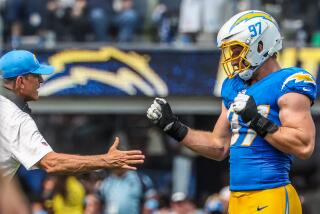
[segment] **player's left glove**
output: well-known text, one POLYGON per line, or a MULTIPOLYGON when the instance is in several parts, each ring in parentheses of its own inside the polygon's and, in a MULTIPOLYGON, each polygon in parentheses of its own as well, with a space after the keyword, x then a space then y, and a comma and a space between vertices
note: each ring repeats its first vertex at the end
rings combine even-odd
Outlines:
POLYGON ((249 127, 256 131, 260 136, 264 137, 269 133, 273 133, 277 131, 279 127, 267 118, 258 113, 258 111, 256 103, 253 97, 245 94, 239 93, 235 99, 233 105, 234 112, 241 116, 242 120, 246 123, 249 123, 249 127))

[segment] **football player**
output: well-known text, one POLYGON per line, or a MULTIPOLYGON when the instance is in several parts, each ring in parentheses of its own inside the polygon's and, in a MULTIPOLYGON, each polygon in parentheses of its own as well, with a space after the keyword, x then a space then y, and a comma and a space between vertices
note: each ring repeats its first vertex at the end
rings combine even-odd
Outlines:
POLYGON ((298 194, 290 183, 289 174, 291 164, 294 157, 305 159, 309 158, 313 152, 315 143, 315 128, 310 109, 316 96, 316 84, 314 78, 306 71, 298 67, 281 68, 277 61, 277 52, 282 49, 282 39, 277 23, 273 17, 262 11, 251 10, 239 13, 226 22, 220 30, 217 37, 218 45, 222 53, 222 65, 228 77, 224 81, 222 87, 222 109, 219 117, 212 132, 208 132, 191 129, 181 122, 172 112, 169 104, 165 99, 156 98, 147 112, 147 116, 166 133, 189 148, 203 156, 216 160, 222 160, 230 155, 230 192, 229 214, 256 213, 281 214, 286 213, 301 214, 302 210, 298 194))

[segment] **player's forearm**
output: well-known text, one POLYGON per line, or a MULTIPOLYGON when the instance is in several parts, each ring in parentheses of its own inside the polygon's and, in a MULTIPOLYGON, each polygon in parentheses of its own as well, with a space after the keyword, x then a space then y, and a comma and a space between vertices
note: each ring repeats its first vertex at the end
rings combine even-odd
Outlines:
POLYGON ((108 160, 105 155, 82 156, 58 153, 52 153, 47 154, 40 162, 41 166, 44 170, 45 170, 50 173, 80 173, 103 168, 108 168, 109 162, 108 164, 108 160))
POLYGON ((285 153, 291 154, 301 159, 305 159, 309 158, 312 154, 314 149, 315 139, 315 132, 312 130, 308 130, 308 131, 295 128, 281 127, 279 127, 278 131, 274 132, 276 133, 266 135, 265 139, 273 146, 279 150, 285 153))
POLYGON ((195 130, 189 128, 188 134, 187 135, 183 140, 181 143, 185 146, 197 153, 208 158, 220 161, 224 159, 228 154, 228 146, 227 146, 230 139, 228 139, 227 135, 226 137, 221 139, 215 138, 211 132, 210 132, 195 130))

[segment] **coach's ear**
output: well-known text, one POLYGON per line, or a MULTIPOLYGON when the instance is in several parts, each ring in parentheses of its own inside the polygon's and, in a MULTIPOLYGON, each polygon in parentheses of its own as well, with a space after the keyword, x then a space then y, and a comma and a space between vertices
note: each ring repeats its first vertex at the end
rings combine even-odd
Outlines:
POLYGON ((19 77, 16 77, 15 83, 14 87, 16 88, 14 89, 24 89, 24 87, 25 87, 23 82, 24 80, 22 76, 17 76, 19 77))

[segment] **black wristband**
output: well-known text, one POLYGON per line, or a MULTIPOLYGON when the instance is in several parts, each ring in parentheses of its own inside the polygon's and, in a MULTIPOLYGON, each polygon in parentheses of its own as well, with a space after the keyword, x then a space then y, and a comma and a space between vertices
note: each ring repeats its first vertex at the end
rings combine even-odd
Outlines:
POLYGON ((165 130, 165 134, 166 133, 173 138, 179 142, 183 140, 187 134, 188 132, 188 127, 179 121, 177 119, 174 123, 173 121, 172 127, 171 127, 167 130, 165 130))
POLYGON ((251 128, 257 132, 260 136, 265 137, 268 133, 272 133, 276 132, 279 128, 279 127, 268 119, 263 116, 259 114, 251 121, 250 125, 250 129, 251 128))

